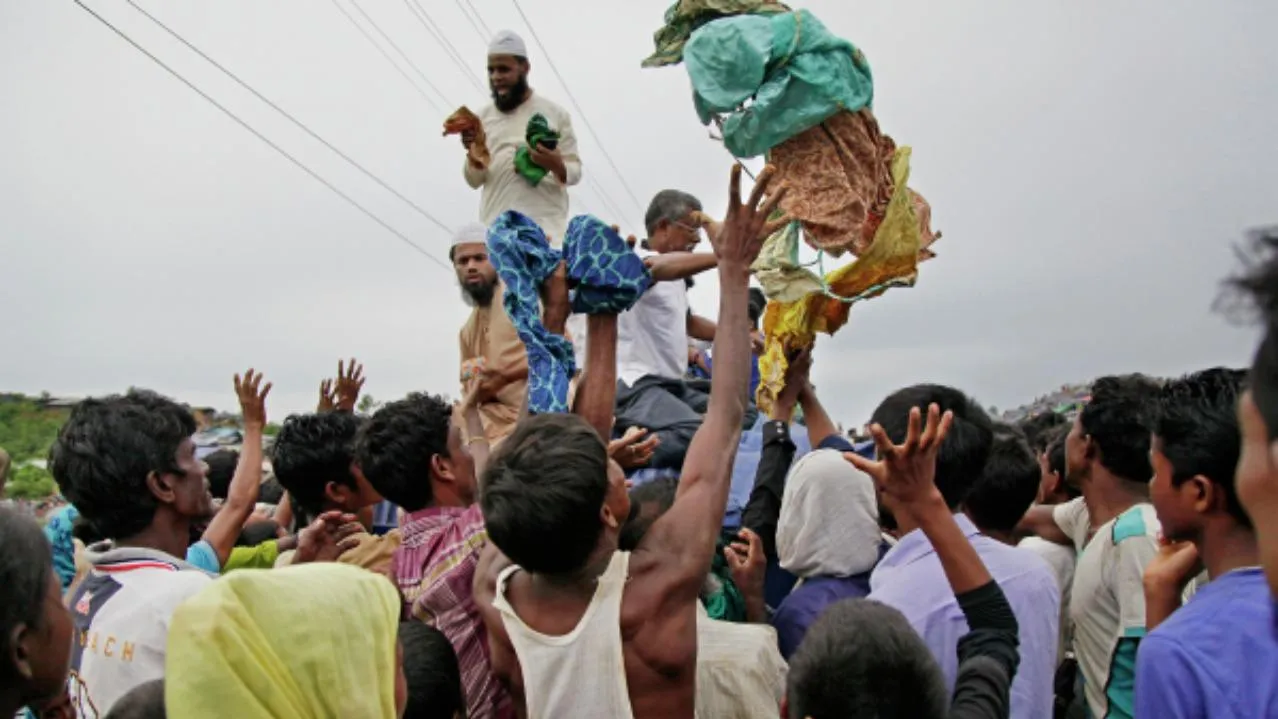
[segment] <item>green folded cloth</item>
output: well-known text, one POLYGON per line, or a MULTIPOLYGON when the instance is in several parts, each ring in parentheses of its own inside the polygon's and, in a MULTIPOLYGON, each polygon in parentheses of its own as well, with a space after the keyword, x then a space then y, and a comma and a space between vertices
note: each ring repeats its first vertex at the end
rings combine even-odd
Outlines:
POLYGON ((531 148, 547 142, 558 142, 560 135, 549 127, 548 121, 542 114, 538 113, 531 117, 526 129, 526 140, 528 144, 519 148, 515 156, 515 170, 535 188, 547 174, 547 170, 536 164, 531 157, 531 148))

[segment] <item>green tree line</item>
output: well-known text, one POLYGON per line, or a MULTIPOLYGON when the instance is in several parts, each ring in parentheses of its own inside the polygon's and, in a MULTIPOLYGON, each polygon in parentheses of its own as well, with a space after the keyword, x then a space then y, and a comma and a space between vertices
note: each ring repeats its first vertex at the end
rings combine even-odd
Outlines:
POLYGON ((65 410, 43 408, 39 402, 25 397, 0 397, 0 446, 10 455, 12 466, 5 487, 5 496, 12 499, 38 499, 57 493, 57 487, 51 475, 44 468, 24 464, 31 460, 45 460, 49 449, 68 414, 65 410))

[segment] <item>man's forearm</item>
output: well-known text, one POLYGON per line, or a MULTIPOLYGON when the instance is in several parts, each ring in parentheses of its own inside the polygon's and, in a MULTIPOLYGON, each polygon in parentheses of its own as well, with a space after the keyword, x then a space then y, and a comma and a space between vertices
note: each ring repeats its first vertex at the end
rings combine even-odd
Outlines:
POLYGON ((681 280, 689 278, 714 268, 718 265, 717 257, 710 253, 676 252, 652 256, 645 260, 651 271, 653 282, 681 280))
POLYGON ((686 331, 689 337, 698 340, 706 342, 714 342, 716 338, 717 328, 716 324, 708 319, 695 314, 689 314, 686 331))
POLYGON ((807 426, 811 446, 816 447, 830 437, 840 434, 838 428, 831 419, 816 395, 815 390, 806 386, 800 394, 800 401, 803 412, 803 417, 807 426))
POLYGON ((225 563, 246 520, 251 514, 259 496, 262 474, 263 457, 262 452, 263 428, 249 425, 245 430, 241 451, 236 470, 228 489, 227 499, 204 533, 202 538, 210 544, 217 554, 220 563, 225 563))
POLYGON ((587 317, 587 340, 586 363, 577 393, 573 411, 594 427, 605 443, 611 439, 612 427, 615 405, 617 376, 616 367, 617 315, 592 315, 587 317))

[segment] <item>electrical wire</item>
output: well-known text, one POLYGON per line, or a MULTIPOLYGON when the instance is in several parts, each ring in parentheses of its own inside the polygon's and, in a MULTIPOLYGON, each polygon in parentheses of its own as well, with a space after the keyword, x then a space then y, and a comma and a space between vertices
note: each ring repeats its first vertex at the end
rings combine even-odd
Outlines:
MULTIPOLYGON (((434 99, 428 96, 418 83, 410 77, 407 73, 386 51, 355 19, 337 0, 329 1, 344 15, 351 24, 417 92, 425 100, 435 108, 437 112, 443 113, 447 111, 434 99)), ((443 95, 431 82, 430 86, 447 104, 447 100, 443 95)))
POLYGON ((487 93, 484 86, 478 81, 473 73, 473 68, 467 64, 460 53, 430 16, 424 6, 414 0, 404 0, 405 4, 418 22, 443 48, 448 56, 461 72, 482 95, 487 93))
POLYGON ((81 0, 73 0, 73 2, 145 56, 252 134, 314 179, 322 184, 403 242, 447 271, 453 273, 453 268, 414 242, 406 235, 397 230, 340 189, 317 173, 216 100, 141 45, 130 36, 88 6, 81 0))
POLYGON ((597 143, 601 152, 611 167, 637 209, 642 215, 645 210, 611 156, 580 105, 571 91, 566 81, 554 63, 546 47, 540 38, 531 22, 521 6, 518 0, 511 0, 551 68, 563 87, 566 94, 581 118, 583 123, 597 143))
POLYGON ((427 77, 424 73, 409 57, 380 27, 366 11, 362 8, 357 0, 350 0, 351 4, 365 19, 373 28, 412 69, 420 77, 438 93, 444 99, 446 104, 452 105, 444 95, 427 77))
POLYGON ((492 38, 493 34, 488 29, 482 18, 472 3, 468 0, 463 5, 463 0, 454 0, 454 1, 471 26, 480 38, 485 47, 492 38), (466 10, 469 5, 470 13, 466 10), (472 18, 471 13, 475 16, 472 18))
POLYGON ((367 177, 405 203, 426 219, 446 232, 451 232, 450 228, 412 200, 391 186, 341 150, 312 130, 304 123, 254 88, 220 63, 187 40, 187 39, 141 7, 133 0, 125 0, 128 4, 180 43, 212 65, 240 86, 290 121, 295 126, 326 147, 367 177))

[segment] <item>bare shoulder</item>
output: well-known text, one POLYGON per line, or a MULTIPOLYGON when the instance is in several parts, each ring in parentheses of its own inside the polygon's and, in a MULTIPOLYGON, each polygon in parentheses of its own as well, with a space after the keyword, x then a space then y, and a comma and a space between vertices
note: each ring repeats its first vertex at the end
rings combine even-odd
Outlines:
POLYGON ((629 575, 621 607, 621 628, 624 642, 647 669, 664 676, 677 675, 696 665, 696 597, 689 598, 682 589, 673 572, 669 571, 657 553, 640 549, 631 554, 629 575))

